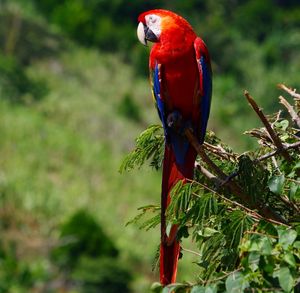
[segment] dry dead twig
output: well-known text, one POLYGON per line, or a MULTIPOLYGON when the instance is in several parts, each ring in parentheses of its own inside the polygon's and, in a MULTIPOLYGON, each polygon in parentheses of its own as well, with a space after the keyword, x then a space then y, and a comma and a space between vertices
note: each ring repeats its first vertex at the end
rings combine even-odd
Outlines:
POLYGON ((300 118, 294 109, 286 99, 282 96, 280 96, 279 99, 281 104, 285 106, 289 113, 292 119, 297 125, 299 128, 300 130, 300 118))
POLYGON ((299 95, 296 91, 296 89, 292 89, 283 84, 278 84, 277 87, 284 90, 285 91, 294 98, 298 100, 300 100, 300 93, 299 95))
MULTIPOLYGON (((262 216, 267 219, 273 220, 286 225, 286 221, 280 216, 271 209, 270 208, 259 203, 253 203, 250 196, 246 194, 238 184, 233 180, 228 180, 229 176, 226 175, 208 156, 205 152, 203 145, 200 145, 195 135, 194 134, 192 129, 186 128, 184 132, 189 141, 201 158, 222 181, 226 183, 223 184, 226 185, 235 196, 245 203, 250 207, 259 211, 262 216)), ((208 172, 205 171, 204 175, 206 176, 208 174, 211 180, 212 174, 207 170, 208 172)))
POLYGON ((249 93, 248 91, 244 91, 244 94, 247 99, 249 103, 260 119, 264 125, 277 149, 279 149, 282 155, 288 162, 292 162, 292 159, 289 154, 284 148, 283 144, 279 138, 266 117, 263 112, 261 108, 259 108, 257 104, 253 98, 249 93))
MULTIPOLYGON (((277 149, 276 150, 261 156, 262 157, 260 157, 254 160, 257 161, 262 161, 278 154, 283 150, 277 149)), ((285 151, 290 150, 288 149, 292 149, 299 148, 300 146, 300 141, 295 143, 284 145, 283 146, 285 151)))
POLYGON ((222 159, 230 160, 234 162, 238 155, 234 153, 230 153, 226 151, 223 147, 219 145, 217 146, 210 144, 206 142, 203 145, 206 150, 215 155, 221 158, 222 159))

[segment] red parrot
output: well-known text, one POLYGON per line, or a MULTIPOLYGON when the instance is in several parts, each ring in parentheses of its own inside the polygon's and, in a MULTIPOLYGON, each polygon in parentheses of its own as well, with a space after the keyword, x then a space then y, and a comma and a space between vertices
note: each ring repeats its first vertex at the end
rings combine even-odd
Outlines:
POLYGON ((155 9, 141 14, 138 18, 138 26, 137 33, 139 41, 146 46, 148 41, 153 42, 149 60, 150 78, 153 96, 156 102, 156 106, 164 129, 165 139, 165 146, 162 177, 161 204, 161 235, 160 258, 160 282, 164 285, 176 282, 177 267, 180 250, 180 244, 176 236, 178 228, 177 224, 167 225, 165 213, 171 199, 170 192, 173 186, 180 180, 184 182, 193 178, 194 166, 197 153, 184 135, 184 127, 191 127, 201 145, 204 141, 210 109, 212 90, 212 74, 209 54, 206 46, 202 39, 196 35, 191 26, 184 18, 170 11, 159 9, 155 9))

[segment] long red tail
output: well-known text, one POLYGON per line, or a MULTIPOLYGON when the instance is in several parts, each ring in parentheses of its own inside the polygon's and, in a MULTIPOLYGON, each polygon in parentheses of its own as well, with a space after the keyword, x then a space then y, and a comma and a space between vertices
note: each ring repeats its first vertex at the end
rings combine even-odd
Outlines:
POLYGON ((188 150, 184 165, 180 166, 176 163, 175 156, 172 147, 166 144, 163 165, 162 183, 161 206, 161 235, 160 258, 160 281, 162 285, 167 285, 176 281, 177 267, 180 250, 180 244, 176 238, 177 228, 176 224, 172 226, 169 235, 167 235, 167 226, 165 213, 171 199, 170 196, 170 192, 173 186, 180 180, 192 179, 196 154, 196 153, 192 147, 188 150))

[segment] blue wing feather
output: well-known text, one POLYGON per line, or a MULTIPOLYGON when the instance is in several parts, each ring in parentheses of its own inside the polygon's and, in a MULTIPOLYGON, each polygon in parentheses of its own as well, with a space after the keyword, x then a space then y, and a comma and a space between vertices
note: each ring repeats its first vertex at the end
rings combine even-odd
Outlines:
POLYGON ((200 105, 201 109, 201 125, 199 142, 202 144, 204 141, 206 131, 209 117, 211 104, 212 88, 212 82, 210 65, 207 62, 204 56, 201 56, 201 57, 199 61, 202 71, 201 69, 203 84, 203 96, 202 96, 200 105))
POLYGON ((172 147, 174 151, 176 161, 179 165, 183 165, 185 162, 185 158, 189 145, 189 143, 185 136, 179 134, 167 125, 167 115, 168 115, 165 103, 161 96, 161 91, 160 68, 157 63, 154 69, 152 77, 153 85, 153 92, 156 103, 157 110, 164 129, 165 137, 167 143, 171 143, 172 147))
POLYGON ((156 106, 158 111, 159 117, 162 122, 162 123, 164 130, 166 136, 167 134, 167 129, 165 105, 161 97, 161 92, 160 77, 160 73, 159 66, 157 63, 154 70, 152 78, 153 84, 153 92, 156 103, 156 106))

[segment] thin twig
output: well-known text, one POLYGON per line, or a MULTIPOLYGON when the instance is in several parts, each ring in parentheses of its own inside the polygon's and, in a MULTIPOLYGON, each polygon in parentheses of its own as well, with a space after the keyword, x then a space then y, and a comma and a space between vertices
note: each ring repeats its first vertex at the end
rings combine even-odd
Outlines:
POLYGON ((200 163, 195 163, 195 168, 197 169, 204 175, 209 179, 215 181, 218 185, 218 187, 220 187, 227 184, 228 182, 238 175, 238 173, 236 172, 234 172, 228 176, 227 176, 226 180, 222 180, 213 174, 208 170, 204 167, 199 164, 200 163))
POLYGON ((281 104, 285 106, 289 113, 292 119, 297 125, 300 129, 300 118, 294 109, 286 99, 282 96, 280 96, 279 99, 281 104))
POLYGON ((204 167, 199 164, 200 163, 195 163, 195 168, 199 170, 202 174, 206 176, 208 179, 216 181, 218 184, 222 184, 223 182, 223 181, 213 174, 208 170, 204 167))
POLYGON ((203 284, 208 285, 206 284, 215 283, 217 281, 221 280, 229 276, 230 275, 231 275, 242 270, 242 268, 239 268, 235 270, 227 273, 228 272, 223 272, 224 274, 223 276, 210 280, 203 281, 202 279, 203 284))
POLYGON ((191 250, 185 248, 181 246, 181 248, 182 250, 193 254, 201 257, 202 255, 201 254, 191 250))
MULTIPOLYGON (((268 222, 278 225, 282 225, 287 227, 291 227, 290 226, 281 222, 268 218, 265 217, 248 208, 241 204, 235 201, 231 200, 214 190, 205 185, 200 183, 196 181, 190 180, 190 182, 193 182, 200 185, 201 186, 219 197, 224 200, 224 201, 236 206, 243 210, 246 214, 259 221, 259 220, 263 219, 268 222)), ((198 197, 200 197, 200 196, 194 193, 192 194, 198 197)))
MULTIPOLYGON (((206 189, 210 192, 216 195, 226 202, 230 203, 230 204, 235 206, 243 210, 248 215, 257 220, 265 219, 264 217, 252 210, 235 201, 231 200, 214 190, 205 185, 201 184, 202 183, 197 182, 199 185, 206 189)), ((195 196, 200 197, 200 196, 194 193, 191 193, 195 196)), ((279 224, 279 222, 275 222, 278 224, 279 224)), ((267 218, 266 221, 269 221, 267 218)))
MULTIPOLYGON (((258 158, 254 160, 256 161, 262 161, 273 156, 278 154, 282 152, 283 150, 278 149, 276 150, 261 156, 258 158)), ((299 148, 300 146, 300 141, 295 143, 289 144, 287 144, 283 145, 283 149, 286 151, 290 149, 292 149, 299 148)))
POLYGON ((201 158, 212 170, 221 180, 226 181, 226 184, 232 193, 236 195, 241 201, 247 204, 251 207, 260 211, 260 214, 283 224, 286 224, 286 222, 283 218, 268 207, 262 204, 258 203, 253 203, 251 200, 251 196, 247 195, 235 181, 226 179, 229 178, 206 154, 202 145, 200 145, 197 139, 193 133, 192 129, 186 127, 185 134, 191 144, 197 152, 201 158))
POLYGON ((277 149, 281 150, 281 152, 284 158, 289 162, 293 161, 292 160, 292 159, 288 153, 284 148, 282 143, 280 139, 277 135, 276 133, 271 126, 268 120, 261 109, 260 109, 255 101, 248 91, 244 91, 244 94, 247 99, 249 103, 260 119, 264 125, 269 134, 277 149))
POLYGON ((212 153, 213 154, 223 159, 231 160, 235 160, 237 158, 237 154, 227 152, 225 149, 220 146, 216 146, 205 142, 203 145, 205 149, 212 153))
POLYGON ((280 237, 269 234, 266 234, 254 231, 250 231, 248 230, 243 233, 248 234, 253 234, 262 236, 266 236, 266 237, 278 239, 280 237))
POLYGON ((280 173, 278 174, 282 174, 282 173, 277 162, 275 157, 273 156, 272 155, 271 159, 275 168, 276 171, 280 173))
POLYGON ((283 84, 278 84, 278 86, 277 84, 278 88, 283 89, 285 91, 289 94, 296 99, 300 100, 300 94, 296 93, 296 89, 293 90, 289 88, 283 84))
POLYGON ((288 206, 292 208, 295 212, 299 213, 300 211, 297 205, 293 202, 289 200, 289 199, 286 195, 283 195, 279 196, 279 199, 283 202, 288 206))

